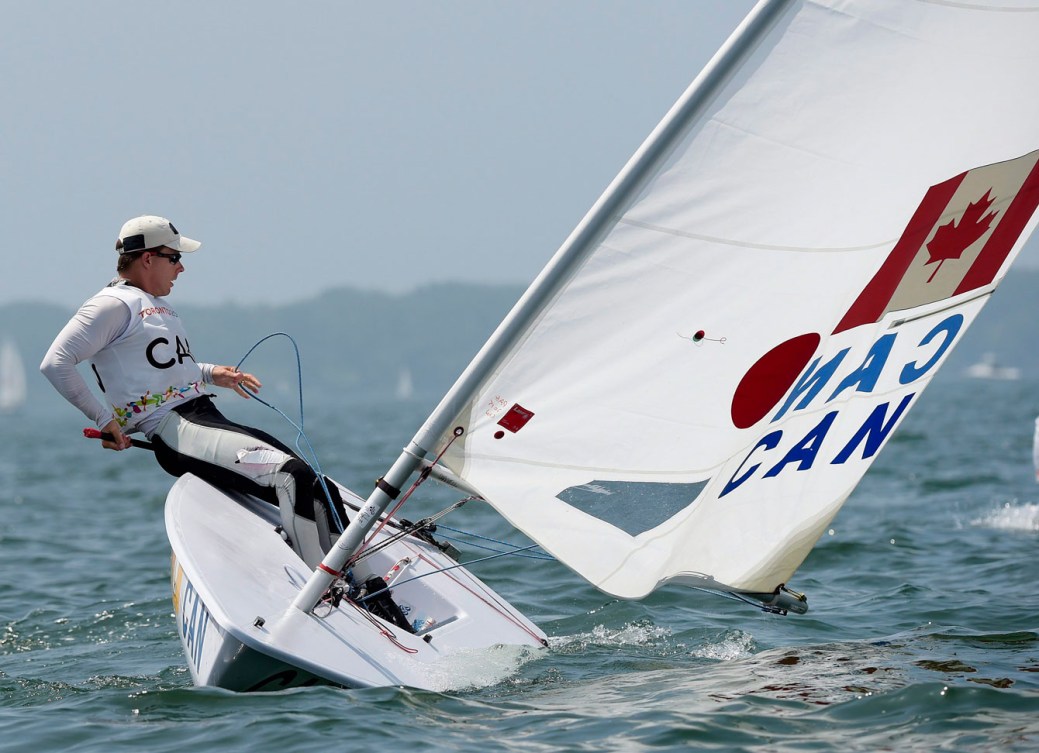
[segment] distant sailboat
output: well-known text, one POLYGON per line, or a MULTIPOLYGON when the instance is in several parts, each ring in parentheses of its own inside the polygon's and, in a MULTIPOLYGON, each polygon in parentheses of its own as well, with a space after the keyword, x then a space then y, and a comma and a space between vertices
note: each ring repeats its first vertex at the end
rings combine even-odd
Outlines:
POLYGON ((1018 380, 1021 376, 1021 370, 1016 367, 999 365, 995 353, 988 352, 976 363, 968 367, 965 371, 966 375, 971 378, 1005 380, 1018 380))
POLYGON ((410 369, 404 367, 399 372, 396 390, 396 398, 403 400, 409 400, 413 395, 414 391, 412 375, 410 369))
POLYGON ((23 362, 17 348, 12 340, 6 338, 0 348, 0 412, 10 412, 21 406, 26 401, 26 376, 23 362))
POLYGON ((1039 417, 1036 417, 1035 430, 1033 440, 1033 461, 1036 479, 1037 483, 1039 483, 1039 417))

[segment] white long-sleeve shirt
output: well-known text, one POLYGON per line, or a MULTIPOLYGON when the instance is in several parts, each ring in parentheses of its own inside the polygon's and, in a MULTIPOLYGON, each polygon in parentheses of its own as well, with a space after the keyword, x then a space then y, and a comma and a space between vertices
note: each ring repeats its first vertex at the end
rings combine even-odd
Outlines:
MULTIPOLYGON (((77 367, 81 363, 88 360, 123 334, 130 324, 131 314, 126 304, 114 297, 98 296, 87 301, 58 334, 43 359, 39 369, 62 396, 78 409, 99 428, 103 428, 114 419, 112 407, 101 402, 87 384, 77 367)), ((137 427, 147 435, 151 434, 161 419, 174 405, 168 404, 159 408, 137 427)), ((200 363, 204 381, 212 384, 213 364, 200 363)))

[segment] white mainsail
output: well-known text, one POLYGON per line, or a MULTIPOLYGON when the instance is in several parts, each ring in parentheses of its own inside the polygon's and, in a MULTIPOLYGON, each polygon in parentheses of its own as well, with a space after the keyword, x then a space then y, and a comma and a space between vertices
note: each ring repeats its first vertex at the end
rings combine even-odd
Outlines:
POLYGON ((986 300, 1035 226, 1039 189, 1039 99, 1035 95, 1035 71, 1039 70, 1039 1, 949 2, 906 0, 765 1, 759 4, 611 185, 420 431, 411 446, 431 450, 463 431, 442 461, 515 525, 601 590, 634 599, 668 582, 768 593, 787 582, 986 300))
POLYGON ((23 362, 13 340, 5 339, 0 347, 0 412, 13 411, 24 403, 27 395, 26 376, 23 362))

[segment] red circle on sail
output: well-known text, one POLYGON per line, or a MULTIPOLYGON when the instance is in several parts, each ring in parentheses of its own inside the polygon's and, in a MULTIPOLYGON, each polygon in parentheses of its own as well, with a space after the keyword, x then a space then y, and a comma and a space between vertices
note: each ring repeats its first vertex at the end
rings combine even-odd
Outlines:
POLYGON ((764 418, 778 403, 787 392, 814 354, 821 340, 820 335, 813 333, 798 336, 784 342, 767 352, 750 368, 738 384, 732 401, 731 414, 734 425, 741 429, 748 428, 764 418))

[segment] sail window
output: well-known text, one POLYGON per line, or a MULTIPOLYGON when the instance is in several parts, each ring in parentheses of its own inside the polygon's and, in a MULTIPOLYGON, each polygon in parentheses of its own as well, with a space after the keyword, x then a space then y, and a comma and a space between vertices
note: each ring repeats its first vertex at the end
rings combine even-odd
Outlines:
POLYGON ((696 499, 709 480, 693 483, 676 483, 609 481, 594 480, 584 484, 567 488, 557 495, 558 499, 583 512, 618 528, 633 536, 653 529, 687 507, 696 499))

